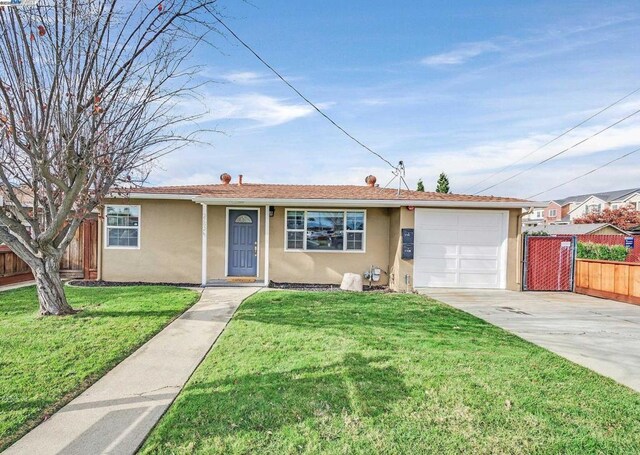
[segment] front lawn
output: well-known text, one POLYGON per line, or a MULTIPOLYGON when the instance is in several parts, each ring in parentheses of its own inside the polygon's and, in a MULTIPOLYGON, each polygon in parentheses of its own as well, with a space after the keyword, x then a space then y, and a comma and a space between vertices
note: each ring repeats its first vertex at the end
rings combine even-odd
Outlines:
POLYGON ((142 453, 414 453, 640 453, 640 395, 609 380, 458 310, 416 295, 279 292, 259 293, 243 303, 220 340, 146 442, 142 453))
POLYGON ((72 307, 83 310, 76 315, 61 317, 39 317, 35 286, 0 293, 0 450, 5 447, 75 396, 129 355, 197 300, 198 292, 170 287, 139 286, 118 288, 67 288, 66 292, 72 307))

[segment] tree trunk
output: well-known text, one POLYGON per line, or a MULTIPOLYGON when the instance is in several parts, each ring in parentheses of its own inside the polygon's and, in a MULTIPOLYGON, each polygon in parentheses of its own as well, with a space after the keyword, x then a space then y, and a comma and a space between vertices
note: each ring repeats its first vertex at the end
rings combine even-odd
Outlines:
POLYGON ((55 257, 47 257, 36 264, 32 269, 36 283, 41 315, 63 315, 72 314, 76 312, 68 303, 65 295, 62 281, 60 277, 59 268, 59 258, 55 257))

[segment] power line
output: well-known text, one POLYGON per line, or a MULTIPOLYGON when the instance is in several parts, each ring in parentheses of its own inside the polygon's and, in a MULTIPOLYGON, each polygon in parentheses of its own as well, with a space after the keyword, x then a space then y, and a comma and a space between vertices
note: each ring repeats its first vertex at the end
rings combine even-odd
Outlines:
POLYGON ((376 152, 356 138, 342 127, 302 93, 287 80, 274 68, 267 62, 250 46, 244 41, 232 30, 217 16, 213 14, 213 16, 237 41, 249 51, 264 65, 301 98, 327 120, 353 141, 366 150, 376 156, 394 169, 397 168, 392 163, 377 152, 376 152))
POLYGON ((567 152, 606 131, 612 128, 626 120, 640 113, 640 108, 632 113, 599 131, 576 143, 533 165, 525 169, 479 191, 473 194, 478 194, 493 188, 509 181, 525 173, 534 168, 554 159, 555 158, 567 152))
POLYGON ((561 187, 566 185, 595 172, 613 163, 623 159, 627 157, 640 151, 640 147, 634 150, 618 157, 600 166, 585 173, 563 183, 528 197, 526 199, 532 199, 540 195, 561 187))
POLYGON ((631 92, 600 110, 579 123, 568 129, 562 133, 543 144, 534 150, 525 155, 484 179, 477 182, 464 190, 466 192, 475 187, 483 183, 492 179, 496 176, 501 174, 506 170, 514 166, 520 162, 541 150, 571 132, 613 107, 640 91, 640 87, 631 92))

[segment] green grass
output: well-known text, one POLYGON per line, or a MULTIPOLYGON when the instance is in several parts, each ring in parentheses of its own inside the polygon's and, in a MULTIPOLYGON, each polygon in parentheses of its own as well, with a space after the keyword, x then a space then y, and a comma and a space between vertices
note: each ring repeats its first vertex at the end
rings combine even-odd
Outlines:
POLYGON ((142 286, 115 288, 66 288, 68 299, 73 307, 82 311, 76 315, 61 317, 39 317, 37 298, 34 286, 0 293, 0 450, 5 447, 75 396, 129 355, 197 300, 199 295, 193 291, 169 287, 142 286))
POLYGON ((416 295, 363 294, 296 292, 271 292, 257 294, 242 304, 223 336, 147 440, 142 453, 408 453, 576 453, 640 453, 640 395, 609 380, 467 314, 416 295))

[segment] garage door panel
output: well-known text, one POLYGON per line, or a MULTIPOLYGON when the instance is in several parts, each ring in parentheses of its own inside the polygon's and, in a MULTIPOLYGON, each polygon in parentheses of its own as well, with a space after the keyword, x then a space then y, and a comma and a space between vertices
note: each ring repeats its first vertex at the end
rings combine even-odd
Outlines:
POLYGON ((431 273, 429 276, 429 285, 426 286, 435 287, 451 287, 456 286, 457 280, 457 273, 436 272, 438 273, 431 273))
POLYGON ((458 282, 460 287, 481 288, 495 288, 499 286, 499 282, 496 274, 482 274, 474 273, 472 274, 460 273, 458 282))
POLYGON ((415 249, 417 250, 414 255, 414 257, 432 258, 437 257, 454 257, 454 258, 458 256, 458 248, 455 244, 453 245, 448 245, 420 244, 420 247, 415 249))
POLYGON ((458 216, 459 223, 463 230, 467 227, 471 229, 478 228, 489 228, 498 229, 501 225, 501 221, 500 217, 497 217, 495 212, 487 212, 485 213, 472 211, 467 213, 460 212, 458 216))
POLYGON ((500 251, 500 247, 494 246, 468 245, 461 245, 459 248, 459 252, 458 254, 462 257, 481 257, 498 258, 500 251))
POLYGON ((465 233, 466 232, 457 232, 460 245, 495 245, 500 243, 502 237, 500 232, 496 232, 492 230, 484 230, 482 231, 477 231, 465 233))
POLYGON ((428 228, 432 228, 440 226, 446 228, 453 225, 458 225, 459 216, 455 213, 443 213, 437 217, 426 217, 418 219, 416 216, 415 227, 420 228, 424 227, 428 228))
POLYGON ((416 209, 415 220, 414 286, 440 287, 499 288, 506 285, 506 269, 505 253, 507 233, 506 223, 508 215, 505 211, 490 211, 451 209, 416 209))
POLYGON ((499 269, 499 261, 496 259, 460 259, 459 264, 459 269, 462 271, 470 271, 482 273, 491 273, 495 274, 499 269))
POLYGON ((444 271, 451 271, 455 272, 458 267, 458 260, 454 258, 453 259, 433 258, 428 258, 428 260, 422 261, 420 265, 416 267, 416 273, 425 272, 432 273, 444 271))
POLYGON ((422 241, 416 241, 416 243, 431 244, 454 244, 458 243, 459 239, 459 234, 456 230, 436 228, 434 229, 428 229, 429 234, 428 238, 420 239, 422 241))

